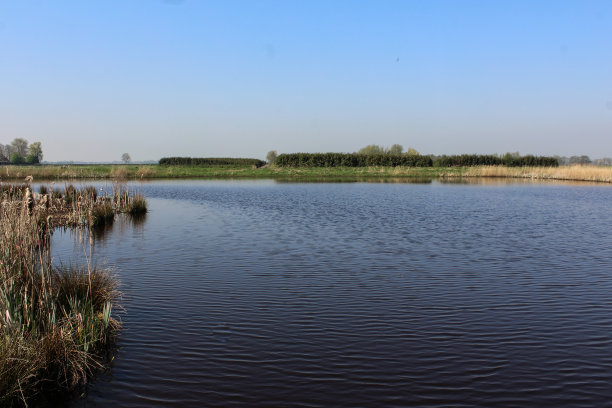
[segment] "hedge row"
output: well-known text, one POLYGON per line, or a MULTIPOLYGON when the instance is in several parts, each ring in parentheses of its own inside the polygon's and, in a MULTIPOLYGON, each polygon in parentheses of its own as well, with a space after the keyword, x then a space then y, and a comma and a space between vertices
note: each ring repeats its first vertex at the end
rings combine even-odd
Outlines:
POLYGON ((293 154, 282 154, 277 157, 274 163, 278 166, 285 167, 352 167, 385 166, 392 167, 399 166, 422 167, 432 167, 432 161, 429 156, 413 155, 397 155, 377 154, 373 155, 340 153, 295 153, 293 154))
POLYGON ((164 157, 159 160, 159 165, 180 165, 203 166, 254 166, 259 167, 263 166, 265 162, 257 159, 243 158, 201 158, 179 157, 164 157))
POLYGON ((503 165, 513 167, 532 166, 559 167, 558 160, 553 157, 528 155, 524 156, 516 156, 506 155, 501 157, 493 155, 466 155, 439 156, 434 162, 434 166, 439 167, 467 166, 486 165, 503 165))

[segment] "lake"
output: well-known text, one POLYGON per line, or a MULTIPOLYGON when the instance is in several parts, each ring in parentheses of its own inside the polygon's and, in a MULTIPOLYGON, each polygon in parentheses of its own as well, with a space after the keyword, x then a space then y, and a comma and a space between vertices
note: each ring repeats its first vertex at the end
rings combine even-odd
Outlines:
POLYGON ((114 269, 122 282, 123 328, 111 370, 98 376, 84 396, 72 399, 70 407, 407 407, 558 407, 612 406, 612 185, 519 182, 430 183, 287 183, 264 181, 160 181, 134 185, 147 196, 150 213, 137 223, 121 218, 104 234, 94 236, 92 249, 82 245, 75 233, 56 231, 51 242, 55 259, 67 263, 87 256, 114 269))

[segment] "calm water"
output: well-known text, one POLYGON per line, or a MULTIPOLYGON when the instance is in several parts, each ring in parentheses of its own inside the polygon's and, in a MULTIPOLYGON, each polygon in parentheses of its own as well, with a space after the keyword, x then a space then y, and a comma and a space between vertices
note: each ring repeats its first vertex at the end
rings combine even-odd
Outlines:
MULTIPOLYGON (((115 268, 121 280, 125 310, 119 350, 109 373, 100 375, 84 397, 73 400, 72 407, 407 407, 549 407, 612 406, 612 185, 523 184, 471 185, 443 184, 293 184, 268 181, 181 181, 144 184, 140 188, 148 198, 150 213, 139 225, 119 219, 111 230, 94 241, 93 256, 115 268)), ((64 261, 82 256, 88 250, 74 250, 76 237, 57 231, 53 241, 55 257, 64 261)))

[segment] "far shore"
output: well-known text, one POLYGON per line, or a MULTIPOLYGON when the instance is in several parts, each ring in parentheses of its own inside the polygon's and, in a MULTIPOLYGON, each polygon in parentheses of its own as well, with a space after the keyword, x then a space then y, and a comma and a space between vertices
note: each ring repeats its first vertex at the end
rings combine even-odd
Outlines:
POLYGON ((259 168, 244 166, 222 166, 218 167, 198 166, 178 166, 126 164, 128 165, 46 165, 24 166, 0 166, 0 181, 12 181, 21 180, 30 175, 37 181, 92 179, 132 180, 173 179, 224 179, 229 178, 252 179, 320 180, 331 179, 365 179, 398 178, 431 179, 484 177, 579 181, 612 183, 612 166, 579 165, 555 167, 515 167, 493 166, 451 167, 290 167, 265 166, 259 168))

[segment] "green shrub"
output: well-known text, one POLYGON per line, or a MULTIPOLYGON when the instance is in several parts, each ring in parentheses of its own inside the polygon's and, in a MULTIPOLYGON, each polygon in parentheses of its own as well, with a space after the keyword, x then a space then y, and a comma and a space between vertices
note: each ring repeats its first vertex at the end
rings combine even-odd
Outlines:
POLYGON ((27 164, 39 164, 39 159, 37 155, 31 154, 26 157, 25 162, 27 164))
POLYGON ((432 161, 429 156, 415 155, 372 154, 332 153, 296 153, 292 154, 281 154, 276 158, 275 165, 282 167, 367 167, 371 166, 394 167, 400 166, 411 167, 432 167, 432 161))
POLYGON ((20 155, 15 153, 11 155, 10 159, 10 163, 16 165, 24 164, 24 158, 20 155))
POLYGON ((533 166, 558 167, 559 164, 557 159, 553 157, 528 155, 524 156, 519 156, 507 154, 502 157, 494 155, 488 155, 464 154, 462 155, 444 155, 437 158, 434 162, 434 167, 451 167, 460 166, 464 167, 486 165, 503 165, 512 167, 533 166))
POLYGON ((259 159, 243 158, 201 158, 179 157, 167 157, 159 160, 159 165, 176 165, 199 166, 251 166, 260 167, 267 163, 259 159))

